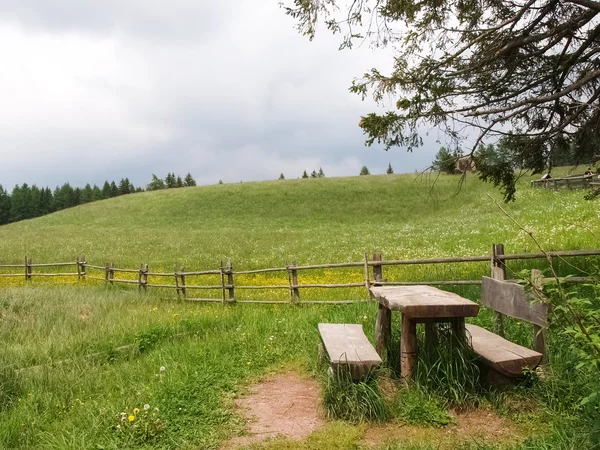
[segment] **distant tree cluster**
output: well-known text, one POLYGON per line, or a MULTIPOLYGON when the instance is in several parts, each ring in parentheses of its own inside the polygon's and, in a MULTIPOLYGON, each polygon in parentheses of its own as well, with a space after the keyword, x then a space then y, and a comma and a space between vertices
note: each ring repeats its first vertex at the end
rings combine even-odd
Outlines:
POLYGON ((187 174, 183 180, 180 176, 176 176, 175 173, 168 173, 165 179, 158 178, 155 174, 152 174, 152 178, 151 182, 147 186, 147 190, 151 191, 163 189, 176 188, 189 187, 196 186, 196 182, 190 173, 187 174))
MULTIPOLYGON (((310 177, 306 170, 305 169, 302 175, 302 178, 325 178, 325 174, 322 168, 319 168, 319 171, 313 170, 310 175, 310 177)), ((283 179, 281 176, 280 177, 280 179, 283 179)))
POLYGON ((124 178, 118 183, 105 181, 102 189, 94 184, 93 188, 89 183, 83 188, 73 187, 67 182, 53 191, 48 187, 39 188, 35 185, 30 186, 26 183, 14 187, 11 194, 0 185, 0 225, 41 216, 60 210, 91 202, 142 191, 142 188, 135 188, 128 178, 124 178))

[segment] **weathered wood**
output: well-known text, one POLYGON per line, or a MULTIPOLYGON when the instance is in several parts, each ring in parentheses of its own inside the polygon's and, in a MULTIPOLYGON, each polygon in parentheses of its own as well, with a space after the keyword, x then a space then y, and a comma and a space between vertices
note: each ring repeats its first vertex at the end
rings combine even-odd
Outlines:
POLYGON ((268 268, 251 270, 237 271, 233 271, 233 275, 250 274, 262 273, 271 272, 275 272, 286 271, 289 269, 286 267, 282 268, 268 268))
POLYGON ((142 286, 144 291, 148 290, 147 289, 148 283, 148 272, 149 274, 148 264, 144 264, 143 270, 142 273, 142 286))
POLYGON ((456 317, 450 319, 451 326, 452 332, 454 338, 461 343, 465 343, 466 336, 465 319, 462 317, 456 317))
POLYGON ((292 261, 291 270, 291 278, 293 293, 292 299, 292 303, 299 303, 300 301, 300 292, 298 286, 299 281, 298 280, 297 265, 296 261, 292 261))
POLYGON ((180 295, 179 276, 179 274, 177 273, 177 269, 175 265, 174 266, 173 270, 174 274, 173 273, 175 283, 176 291, 176 292, 179 298, 180 295))
POLYGON ((232 261, 228 261, 227 265, 227 269, 228 297, 229 302, 235 302, 235 296, 234 279, 232 271, 233 269, 231 262, 232 261))
POLYGON ((387 359, 388 355, 387 354, 391 337, 391 310, 380 303, 378 306, 378 312, 376 322, 376 351, 381 357, 387 359))
POLYGON ((182 294, 185 299, 187 295, 187 290, 186 281, 184 273, 185 273, 184 267, 183 265, 180 269, 179 279, 180 281, 180 289, 182 294))
POLYGON ((263 285, 265 286, 257 285, 258 286, 251 285, 241 286, 239 285, 235 286, 231 285, 227 285, 228 288, 235 287, 235 289, 283 289, 288 290, 290 289, 289 285, 263 285))
POLYGON ((375 286, 407 286, 428 285, 432 286, 441 285, 447 285, 451 286, 458 285, 481 285, 483 281, 479 280, 454 280, 450 281, 447 280, 443 281, 416 281, 410 282, 406 281, 402 282, 391 282, 387 281, 375 282, 371 283, 375 286))
POLYGON ((297 284, 293 285, 293 288, 339 288, 358 287, 362 287, 366 284, 363 282, 355 282, 351 283, 328 284, 297 284))
POLYGON ((483 277, 482 296, 482 303, 486 306, 505 315, 518 319, 524 320, 542 327, 547 327, 547 307, 543 303, 530 303, 530 295, 525 292, 523 286, 510 282, 495 280, 488 277, 483 277))
POLYGON ((402 378, 409 379, 412 377, 413 371, 416 366, 418 356, 418 352, 416 330, 416 322, 407 315, 402 313, 401 347, 400 352, 400 371, 402 378))
POLYGON ((143 268, 145 267, 141 263, 138 272, 138 290, 140 290, 142 289, 143 281, 143 268))
POLYGON ((362 325, 358 324, 337 324, 319 323, 318 327, 323 343, 328 354, 332 366, 334 370, 348 370, 353 380, 358 380, 363 378, 376 367, 383 362, 363 332, 362 325))
POLYGON ((540 363, 543 357, 541 353, 513 343, 485 329, 475 325, 469 324, 466 327, 467 335, 473 349, 489 367, 505 375, 511 377, 516 377, 521 376, 525 368, 535 369, 540 363))
POLYGON ((373 261, 373 277, 375 281, 375 286, 380 286, 383 284, 379 284, 383 281, 383 269, 382 265, 374 263, 382 261, 382 254, 378 252, 375 252, 372 257, 373 261))
POLYGON ((225 273, 223 265, 223 261, 221 261, 220 266, 221 283, 222 291, 222 301, 224 305, 226 301, 226 292, 225 277, 225 273))
POLYGON ((367 254, 365 252, 364 259, 364 285, 366 289, 367 295, 368 297, 370 294, 370 290, 369 292, 370 287, 369 274, 369 270, 367 254))
MULTIPOLYGON (((502 260, 498 259, 498 255, 504 255, 504 244, 492 244, 492 258, 491 277, 497 280, 502 281, 506 279, 506 263, 502 260)), ((495 311, 494 331, 500 336, 504 337, 504 318, 501 312, 495 311)))
POLYGON ((403 286, 401 287, 372 287, 370 290, 372 295, 382 304, 392 310, 396 310, 414 319, 427 318, 475 317, 479 310, 479 305, 456 294, 444 291, 428 286, 403 286))
MULTIPOLYGON (((28 264, 28 266, 33 267, 51 267, 68 266, 77 265, 79 262, 78 258, 76 262, 65 262, 53 263, 49 263, 31 264, 33 263, 28 264)), ((23 266, 18 266, 21 267, 23 266)))

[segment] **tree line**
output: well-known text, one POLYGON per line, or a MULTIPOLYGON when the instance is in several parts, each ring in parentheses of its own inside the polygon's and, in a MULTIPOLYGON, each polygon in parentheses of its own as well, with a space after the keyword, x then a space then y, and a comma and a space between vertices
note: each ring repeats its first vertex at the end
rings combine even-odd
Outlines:
MULTIPOLYGON (((101 188, 97 185, 86 184, 84 188, 72 187, 69 182, 57 187, 53 191, 48 187, 40 188, 34 184, 30 186, 26 183, 14 187, 10 193, 0 183, 0 225, 41 216, 83 204, 138 192, 143 192, 144 188, 134 186, 127 178, 123 178, 118 183, 105 181, 101 188)), ((173 173, 169 173, 164 180, 160 179, 153 174, 151 182, 147 185, 146 190, 151 190, 192 186, 196 186, 196 182, 189 172, 183 180, 173 173)))

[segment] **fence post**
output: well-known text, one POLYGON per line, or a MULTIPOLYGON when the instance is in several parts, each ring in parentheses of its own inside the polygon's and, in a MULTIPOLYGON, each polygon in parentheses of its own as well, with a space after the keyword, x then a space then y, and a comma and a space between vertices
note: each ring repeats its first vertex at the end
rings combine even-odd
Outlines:
POLYGON ((110 268, 110 264, 109 262, 105 262, 105 282, 108 283, 109 281, 110 268))
POLYGON ((175 264, 174 266, 174 276, 176 291, 178 298, 180 295, 179 278, 179 274, 177 273, 177 269, 175 264))
POLYGON ((295 267, 297 266, 295 259, 288 267, 288 278, 290 285, 290 303, 297 303, 300 301, 300 297, 298 285, 298 278, 297 271, 295 267))
MULTIPOLYGON (((547 356, 548 352, 547 343, 547 330, 543 328, 538 325, 534 324, 533 326, 534 336, 534 350, 542 354, 543 356, 540 364, 544 365, 549 361, 547 356)), ((542 272, 538 269, 532 269, 531 276, 532 282, 537 290, 541 291, 543 288, 543 276, 542 272)))
MULTIPOLYGON (((497 257, 504 255, 504 244, 492 244, 491 276, 491 278, 502 281, 506 279, 506 268, 505 261, 497 257)), ((494 332, 500 336, 504 337, 504 325, 503 316, 500 312, 495 312, 494 332)))
POLYGON ((81 279, 81 269, 80 260, 80 256, 77 256, 76 261, 77 271, 78 281, 82 280, 81 279))
POLYGON ((25 257, 25 266, 24 264, 25 270, 25 280, 28 281, 30 280, 29 269, 29 259, 26 255, 25 257))
POLYGON ((369 277, 368 260, 367 253, 365 253, 364 256, 364 267, 365 285, 367 296, 368 297, 370 297, 370 282, 369 277))
POLYGON ((146 292, 147 288, 148 280, 148 274, 149 270, 148 268, 148 264, 144 264, 143 267, 143 284, 142 284, 144 292, 146 292))
POLYGON ((185 274, 185 270, 184 266, 181 266, 180 271, 179 277, 180 279, 180 285, 181 293, 183 294, 184 300, 187 296, 185 280, 185 277, 184 272, 185 274))
POLYGON ((227 278, 229 298, 228 299, 229 302, 235 302, 234 287, 233 267, 230 260, 228 260, 227 267, 227 278))
POLYGON ((85 255, 81 255, 79 259, 78 266, 78 279, 82 279, 85 280, 86 278, 86 262, 85 255))
MULTIPOLYGON (((382 265, 373 265, 373 272, 374 286, 378 286, 379 285, 375 282, 382 281, 383 281, 383 278, 382 265)), ((382 261, 382 254, 379 252, 377 252, 373 254, 373 261, 378 262, 382 261)))
POLYGON ((144 265, 142 264, 140 264, 138 272, 138 291, 141 291, 143 284, 143 271, 144 265))

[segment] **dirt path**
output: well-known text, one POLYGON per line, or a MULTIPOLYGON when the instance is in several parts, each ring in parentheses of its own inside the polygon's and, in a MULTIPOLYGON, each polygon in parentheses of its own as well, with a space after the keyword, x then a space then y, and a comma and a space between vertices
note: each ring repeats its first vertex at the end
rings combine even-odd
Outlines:
POLYGON ((255 443, 270 438, 281 436, 294 440, 302 440, 324 424, 320 414, 320 390, 317 381, 313 379, 302 377, 294 373, 283 373, 267 379, 251 388, 250 392, 236 400, 236 405, 243 416, 247 418, 248 432, 246 436, 237 437, 227 442, 223 449, 233 449, 255 443))

